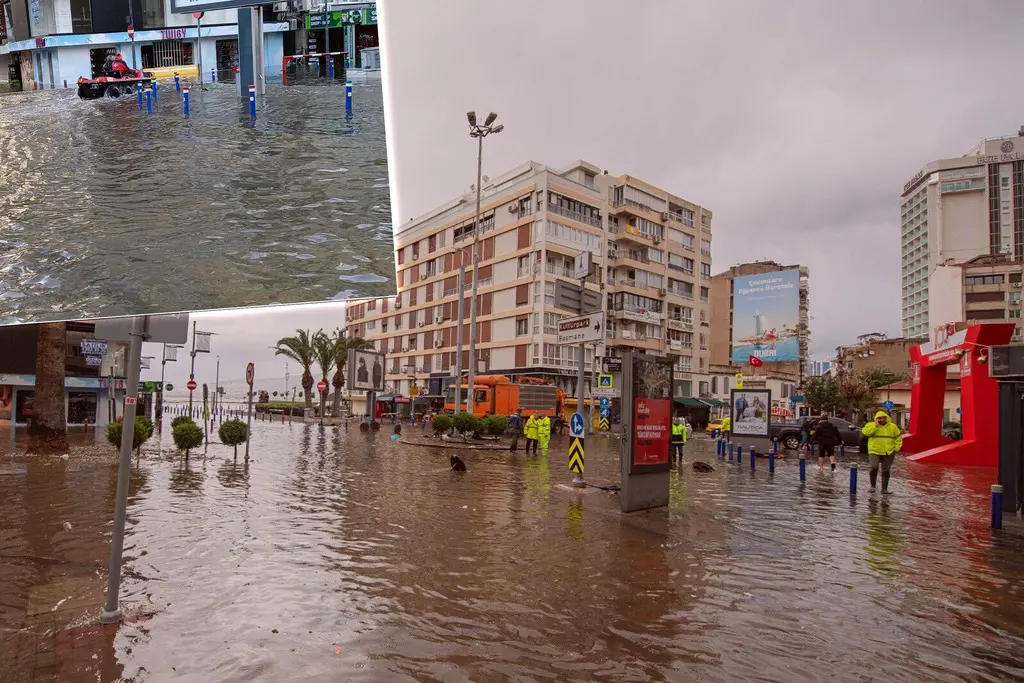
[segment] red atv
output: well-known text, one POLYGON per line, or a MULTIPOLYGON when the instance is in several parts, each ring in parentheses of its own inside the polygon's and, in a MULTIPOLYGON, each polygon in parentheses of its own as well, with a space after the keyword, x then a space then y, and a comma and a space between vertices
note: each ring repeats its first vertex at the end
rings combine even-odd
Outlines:
POLYGON ((142 70, 133 70, 124 62, 121 53, 108 58, 100 75, 92 79, 78 78, 78 96, 83 99, 96 99, 105 97, 116 98, 133 95, 138 88, 143 88, 152 82, 152 78, 146 76, 142 70))

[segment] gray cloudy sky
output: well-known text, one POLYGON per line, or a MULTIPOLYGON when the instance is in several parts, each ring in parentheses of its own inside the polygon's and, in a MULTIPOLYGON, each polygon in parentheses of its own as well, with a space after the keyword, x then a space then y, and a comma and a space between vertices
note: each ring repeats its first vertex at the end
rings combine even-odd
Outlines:
POLYGON ((382 0, 381 11, 391 188, 396 226, 448 200, 476 181, 475 143, 467 135, 465 111, 498 111, 506 131, 485 141, 484 173, 494 176, 530 159, 557 167, 582 157, 616 174, 630 173, 714 210, 714 273, 740 262, 765 258, 811 267, 812 353, 818 359, 866 331, 900 334, 899 193, 903 183, 928 160, 962 154, 982 138, 1015 133, 1024 120, 1024 92, 1017 86, 1024 57, 1024 1, 869 0, 845 3, 820 1, 530 0, 499 4, 469 0, 382 0))
MULTIPOLYGON (((296 329, 309 329, 311 334, 322 328, 328 333, 344 326, 344 304, 339 302, 327 302, 254 309, 242 309, 194 313, 189 320, 197 320, 197 330, 216 334, 211 339, 211 354, 197 354, 196 375, 198 384, 205 382, 213 387, 216 370, 216 357, 220 355, 220 382, 244 379, 246 363, 254 362, 257 388, 261 388, 261 378, 284 378, 287 359, 275 356, 271 348, 279 338, 293 335, 296 329)), ((166 381, 174 385, 176 391, 184 388, 189 376, 190 358, 187 349, 178 351, 178 361, 166 363, 166 381)), ((151 369, 142 371, 142 380, 159 380, 162 345, 145 343, 142 355, 153 357, 151 369)), ((297 383, 302 371, 295 362, 290 362, 290 371, 293 383, 297 383)), ((319 372, 314 365, 314 375, 319 378, 319 372)), ((281 387, 265 388, 283 390, 283 382, 281 387)))

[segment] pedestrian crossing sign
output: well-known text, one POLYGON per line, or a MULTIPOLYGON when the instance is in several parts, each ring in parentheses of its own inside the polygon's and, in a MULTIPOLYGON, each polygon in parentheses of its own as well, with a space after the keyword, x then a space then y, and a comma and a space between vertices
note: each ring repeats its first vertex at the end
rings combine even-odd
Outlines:
POLYGON ((597 385, 599 389, 613 389, 613 376, 610 374, 599 374, 598 377, 598 385, 597 385))

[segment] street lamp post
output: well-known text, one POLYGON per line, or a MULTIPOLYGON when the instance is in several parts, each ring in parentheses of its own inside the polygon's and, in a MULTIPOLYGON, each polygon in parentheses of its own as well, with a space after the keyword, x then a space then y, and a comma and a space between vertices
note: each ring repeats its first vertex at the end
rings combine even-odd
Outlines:
POLYGON ((503 124, 493 125, 498 115, 493 112, 489 113, 483 124, 478 126, 475 112, 471 111, 466 114, 470 129, 470 137, 478 139, 478 170, 476 188, 476 199, 472 265, 473 269, 472 289, 470 299, 469 358, 467 402, 467 410, 470 414, 474 414, 476 359, 475 355, 477 332, 476 326, 479 261, 479 241, 481 229, 480 221, 482 180, 482 141, 487 135, 500 133, 503 129, 503 124))

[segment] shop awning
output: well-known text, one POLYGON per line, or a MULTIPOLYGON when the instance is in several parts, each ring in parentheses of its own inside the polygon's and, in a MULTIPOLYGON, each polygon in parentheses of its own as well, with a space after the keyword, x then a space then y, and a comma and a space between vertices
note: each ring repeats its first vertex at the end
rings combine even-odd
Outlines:
POLYGON ((677 404, 695 407, 707 407, 707 405, 702 401, 698 399, 687 397, 680 398, 675 398, 674 400, 677 404))
POLYGON ((729 407, 729 403, 716 399, 708 399, 700 399, 702 402, 712 407, 729 407))

